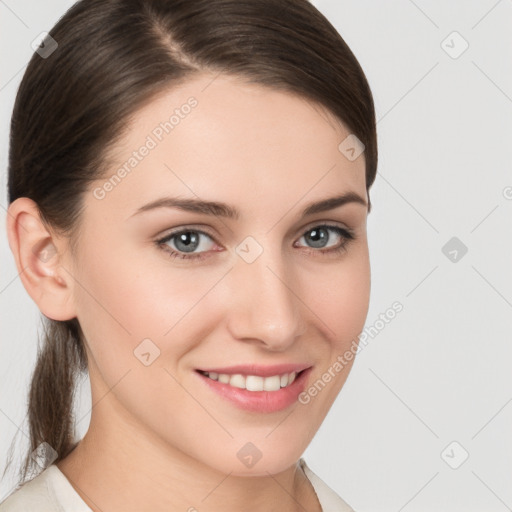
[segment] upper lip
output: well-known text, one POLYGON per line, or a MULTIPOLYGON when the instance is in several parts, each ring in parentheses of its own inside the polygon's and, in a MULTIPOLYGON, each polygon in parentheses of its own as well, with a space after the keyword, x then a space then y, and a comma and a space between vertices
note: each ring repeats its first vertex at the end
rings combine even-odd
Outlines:
POLYGON ((294 372, 298 373, 301 371, 311 367, 311 364, 291 363, 286 364, 270 365, 242 364, 225 367, 220 367, 198 368, 199 371, 208 372, 213 372, 221 374, 237 374, 259 376, 265 377, 279 375, 294 372))

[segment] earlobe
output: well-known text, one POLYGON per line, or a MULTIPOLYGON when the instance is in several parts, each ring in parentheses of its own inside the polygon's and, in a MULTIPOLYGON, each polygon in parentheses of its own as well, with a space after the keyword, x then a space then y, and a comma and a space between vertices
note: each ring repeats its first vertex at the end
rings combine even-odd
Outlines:
POLYGON ((66 241, 59 238, 48 230, 41 219, 37 205, 33 200, 25 197, 17 199, 10 204, 7 217, 7 232, 9 245, 14 256, 19 276, 25 288, 40 310, 44 315, 51 319, 64 321, 77 317, 73 301, 73 281, 70 273, 65 271, 64 254, 66 246, 66 241))

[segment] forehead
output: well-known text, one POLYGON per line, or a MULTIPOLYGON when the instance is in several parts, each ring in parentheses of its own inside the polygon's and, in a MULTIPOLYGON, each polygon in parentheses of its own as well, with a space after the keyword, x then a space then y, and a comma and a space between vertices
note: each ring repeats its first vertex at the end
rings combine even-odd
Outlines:
POLYGON ((93 185, 102 187, 110 181, 105 199, 97 206, 101 209, 114 208, 126 217, 142 204, 167 194, 216 200, 234 204, 242 211, 247 210, 258 215, 258 207, 272 215, 304 198, 306 202, 339 192, 354 191, 366 197, 364 155, 350 162, 339 149, 339 145, 351 133, 322 106, 293 94, 225 76, 201 75, 152 99, 130 119, 123 135, 109 153, 109 167, 103 179, 93 185))

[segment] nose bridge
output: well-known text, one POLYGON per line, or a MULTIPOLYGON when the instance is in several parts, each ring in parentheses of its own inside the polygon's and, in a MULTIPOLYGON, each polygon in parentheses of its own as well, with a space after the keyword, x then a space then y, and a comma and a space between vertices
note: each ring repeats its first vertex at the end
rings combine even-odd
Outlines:
POLYGON ((234 305, 229 324, 234 337, 258 340, 275 350, 282 350, 292 343, 301 332, 300 319, 300 303, 293 289, 293 270, 286 262, 280 246, 270 248, 266 247, 251 263, 242 256, 237 257, 234 270, 231 274, 233 290, 234 305))

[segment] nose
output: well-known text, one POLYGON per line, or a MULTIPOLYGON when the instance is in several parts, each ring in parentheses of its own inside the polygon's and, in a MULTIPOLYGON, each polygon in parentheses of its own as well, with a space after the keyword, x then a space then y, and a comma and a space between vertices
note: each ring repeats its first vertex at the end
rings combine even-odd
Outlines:
POLYGON ((257 343, 272 351, 285 351, 304 332, 303 321, 300 310, 302 302, 298 292, 293 288, 293 284, 297 285, 297 281, 293 275, 293 269, 283 258, 281 251, 275 251, 265 250, 254 262, 248 263, 240 258, 236 261, 235 266, 228 276, 230 289, 231 305, 228 314, 228 327, 233 338, 242 341, 257 343))

